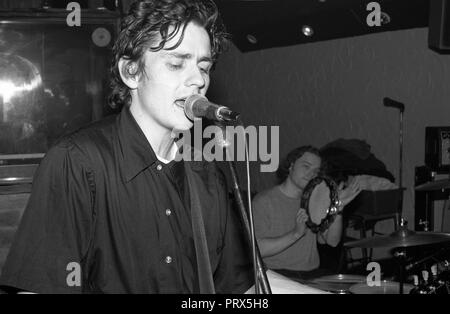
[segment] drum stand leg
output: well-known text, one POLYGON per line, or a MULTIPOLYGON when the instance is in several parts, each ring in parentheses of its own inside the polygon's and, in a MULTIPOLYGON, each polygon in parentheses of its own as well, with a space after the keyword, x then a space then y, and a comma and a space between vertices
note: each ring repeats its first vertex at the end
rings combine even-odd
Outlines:
POLYGON ((394 253, 394 257, 398 259, 397 260, 399 265, 399 294, 403 294, 404 292, 405 273, 406 257, 406 251, 405 249, 401 249, 395 252, 394 253))

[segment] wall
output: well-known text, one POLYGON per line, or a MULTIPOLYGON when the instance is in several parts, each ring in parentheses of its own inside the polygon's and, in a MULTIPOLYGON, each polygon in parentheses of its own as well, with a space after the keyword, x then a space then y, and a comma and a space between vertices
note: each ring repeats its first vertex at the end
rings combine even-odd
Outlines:
POLYGON ((12 243, 24 210, 30 194, 24 191, 15 194, 13 191, 6 192, 4 187, 0 187, 0 273, 8 255, 9 249, 12 243))
MULTIPOLYGON (((424 126, 450 125, 450 56, 439 55, 427 48, 427 29, 408 30, 375 34, 358 37, 245 53, 241 53, 236 47, 232 47, 220 60, 214 73, 209 98, 241 112, 247 125, 280 125, 280 156, 284 155, 294 147, 309 143, 319 147, 338 138, 357 138, 366 140, 372 147, 373 153, 386 164, 387 168, 397 177, 399 160, 399 114, 397 109, 383 107, 382 100, 386 96, 405 103, 404 140, 404 184, 407 189, 405 196, 404 215, 412 227, 414 223, 414 166, 424 165, 424 126)), ((259 172, 257 165, 253 165, 253 189, 261 190, 274 184, 274 174, 259 172)))

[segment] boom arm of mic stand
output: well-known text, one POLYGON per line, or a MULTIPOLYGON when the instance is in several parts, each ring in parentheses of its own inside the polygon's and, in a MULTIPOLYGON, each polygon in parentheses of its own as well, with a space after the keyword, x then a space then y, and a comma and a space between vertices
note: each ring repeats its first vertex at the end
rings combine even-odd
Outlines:
POLYGON ((269 282, 263 264, 259 249, 256 240, 254 233, 250 232, 254 229, 251 228, 241 193, 239 187, 236 172, 234 165, 230 159, 228 159, 228 163, 232 177, 233 183, 233 192, 237 203, 239 208, 241 218, 244 223, 250 242, 254 245, 253 251, 254 267, 257 274, 255 281, 255 292, 257 292, 258 284, 261 284, 262 292, 265 294, 272 294, 269 282))

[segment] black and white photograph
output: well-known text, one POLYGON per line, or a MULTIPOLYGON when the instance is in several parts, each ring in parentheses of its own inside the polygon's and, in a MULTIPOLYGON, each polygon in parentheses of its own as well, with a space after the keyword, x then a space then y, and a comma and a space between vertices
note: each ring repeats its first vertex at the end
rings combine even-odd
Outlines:
POLYGON ((284 300, 293 301, 293 295, 335 295, 409 294, 450 295, 450 0, 1 0, 0 5, 0 294, 4 297, 17 294, 138 294, 166 296, 154 302, 178 312, 268 311, 282 309, 284 300))

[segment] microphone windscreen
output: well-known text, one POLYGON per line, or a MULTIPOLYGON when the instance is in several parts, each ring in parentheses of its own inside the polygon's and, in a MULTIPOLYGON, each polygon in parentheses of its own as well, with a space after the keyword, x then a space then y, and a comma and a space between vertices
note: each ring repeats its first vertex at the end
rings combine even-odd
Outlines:
POLYGON ((192 95, 188 97, 185 101, 184 106, 184 110, 186 115, 189 119, 193 120, 198 117, 198 116, 195 111, 196 111, 194 108, 194 104, 198 103, 199 101, 208 103, 208 101, 206 97, 202 95, 198 94, 192 94, 192 95))

